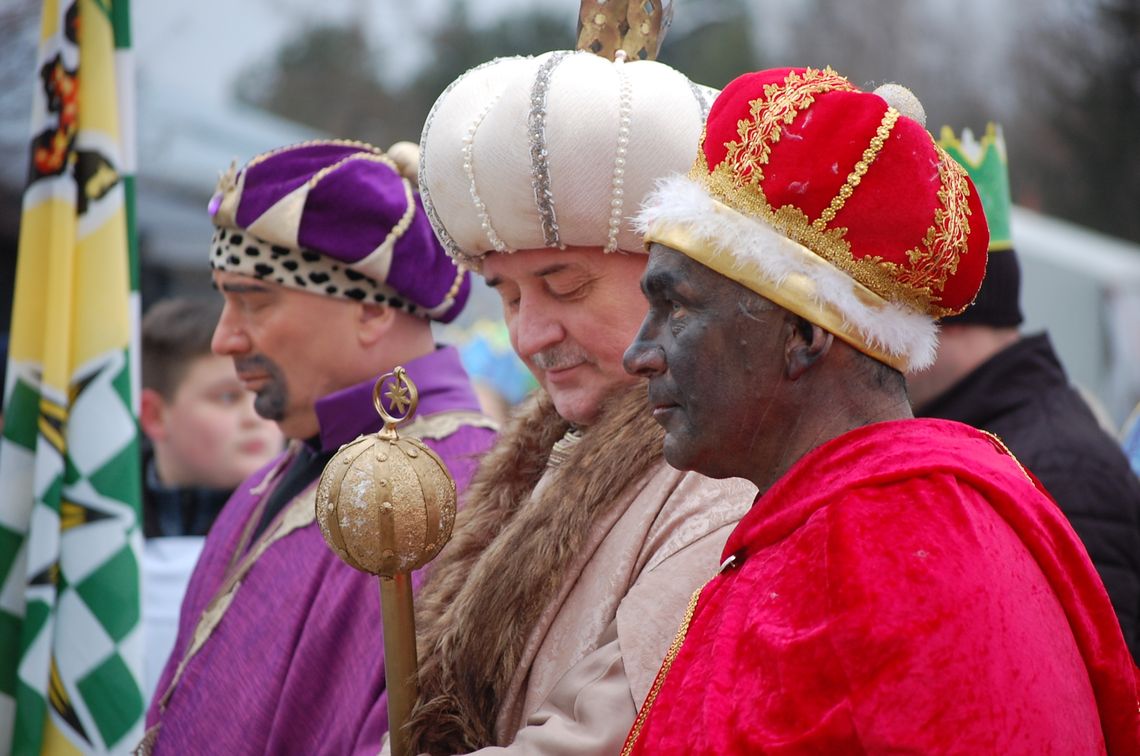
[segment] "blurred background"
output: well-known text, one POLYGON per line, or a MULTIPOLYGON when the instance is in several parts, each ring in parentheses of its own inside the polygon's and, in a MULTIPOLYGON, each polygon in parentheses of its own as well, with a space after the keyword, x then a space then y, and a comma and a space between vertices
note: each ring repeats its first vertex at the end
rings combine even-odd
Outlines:
MULTIPOLYGON (((660 58, 702 83, 718 87, 747 70, 780 65, 831 66, 860 86, 896 81, 914 90, 928 110, 928 128, 936 134, 944 123, 981 134, 990 120, 1004 124, 1014 199, 1013 237, 1025 269, 1023 298, 1029 332, 1048 327, 1071 376, 1101 405, 1106 421, 1117 425, 1140 398, 1140 0, 799 0, 678 0, 660 58)), ((205 253, 211 229, 204 209, 220 171, 265 149, 322 135, 359 139, 384 147, 402 139, 416 140, 427 111, 443 88, 468 67, 500 55, 535 53, 574 45, 577 0, 323 0, 319 4, 300 0, 142 0, 132 5, 137 77, 137 177, 143 306, 168 295, 210 296, 205 253)), ((0 0, 0 270, 0 333, 8 331, 20 206, 27 165, 39 0, 0 0)), ((484 325, 499 314, 496 298, 481 290, 463 321, 444 337, 483 334, 487 343, 502 346, 484 325)))

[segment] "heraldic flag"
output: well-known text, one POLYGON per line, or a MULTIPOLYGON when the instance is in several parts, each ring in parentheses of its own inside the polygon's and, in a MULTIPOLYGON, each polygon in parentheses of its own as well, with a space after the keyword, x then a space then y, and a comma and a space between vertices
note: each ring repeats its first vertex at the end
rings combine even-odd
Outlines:
POLYGON ((132 368, 138 307, 133 225, 133 81, 129 45, 129 9, 126 0, 44 0, 33 105, 29 179, 23 200, 8 369, 4 392, 5 420, 0 448, 0 754, 128 753, 140 739, 145 705, 141 691, 143 649, 140 621, 141 488, 136 410, 137 370, 132 368))

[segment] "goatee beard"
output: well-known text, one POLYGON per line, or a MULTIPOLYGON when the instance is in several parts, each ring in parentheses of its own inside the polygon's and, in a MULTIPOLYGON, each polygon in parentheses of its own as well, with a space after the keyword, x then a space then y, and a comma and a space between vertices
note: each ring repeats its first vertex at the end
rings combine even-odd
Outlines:
POLYGON ((265 419, 277 422, 284 418, 288 397, 288 388, 282 371, 274 362, 262 355, 254 355, 234 360, 237 373, 260 372, 267 374, 267 379, 262 387, 255 391, 254 408, 258 415, 265 419))

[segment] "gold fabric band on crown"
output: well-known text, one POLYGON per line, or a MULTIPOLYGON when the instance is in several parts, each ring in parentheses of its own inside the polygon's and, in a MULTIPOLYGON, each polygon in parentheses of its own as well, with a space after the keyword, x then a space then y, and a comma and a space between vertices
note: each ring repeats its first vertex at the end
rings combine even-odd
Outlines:
MULTIPOLYGON (((790 273, 778 285, 767 277, 756 266, 744 264, 733 254, 694 234, 685 225, 657 221, 645 236, 646 244, 656 242, 672 248, 826 330, 861 352, 904 373, 908 366, 908 354, 889 354, 875 346, 833 305, 818 296, 816 281, 801 273, 790 273)), ((798 257, 806 270, 829 268, 842 272, 802 245, 784 237, 778 237, 778 243, 785 245, 786 251, 798 257)), ((889 308, 888 302, 859 282, 843 274, 849 281, 854 295, 866 306, 878 309, 889 308)), ((735 215, 740 213, 716 201, 718 211, 735 215)))

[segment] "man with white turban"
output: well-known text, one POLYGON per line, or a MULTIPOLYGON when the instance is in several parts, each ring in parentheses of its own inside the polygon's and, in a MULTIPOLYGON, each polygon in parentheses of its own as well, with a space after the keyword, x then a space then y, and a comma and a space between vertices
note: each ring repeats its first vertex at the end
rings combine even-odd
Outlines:
POLYGON ((661 432, 645 408, 645 382, 623 372, 621 358, 647 309, 637 285, 646 263, 643 244, 630 220, 658 178, 691 164, 711 94, 668 66, 640 57, 638 47, 608 55, 569 51, 497 60, 466 72, 441 95, 428 118, 422 138, 421 183, 426 210, 442 243, 457 260, 480 272, 500 295, 513 346, 542 387, 516 416, 477 472, 458 517, 453 538, 434 564, 418 600, 419 698, 407 730, 414 752, 455 753, 484 748, 505 753, 616 753, 645 699, 691 592, 715 572, 725 538, 756 492, 744 481, 718 481, 670 468, 661 455, 661 432))

